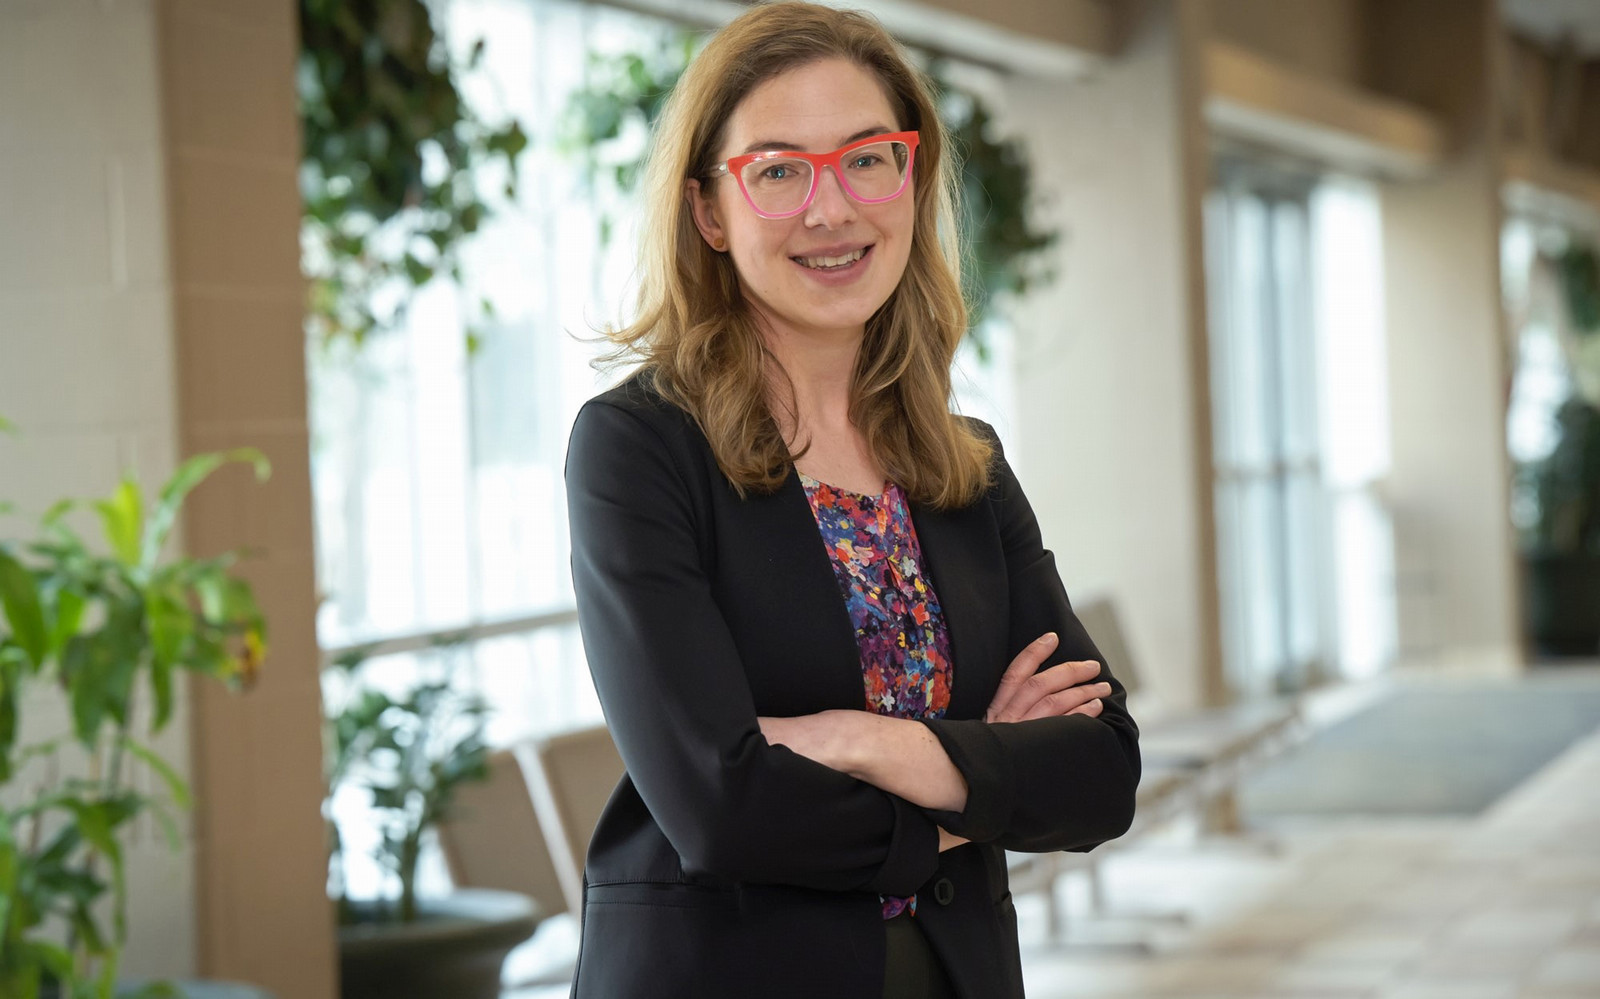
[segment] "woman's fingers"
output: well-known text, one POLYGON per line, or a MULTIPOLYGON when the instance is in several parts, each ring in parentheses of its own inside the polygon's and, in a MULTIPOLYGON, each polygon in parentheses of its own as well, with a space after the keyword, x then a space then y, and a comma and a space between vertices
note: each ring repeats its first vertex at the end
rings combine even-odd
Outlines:
POLYGON ((1110 689, 1104 684, 1088 685, 1100 672, 1100 663, 1093 661, 1076 661, 1060 664, 1030 676, 1017 685, 1001 711, 991 711, 988 721, 1013 721, 1064 714, 1097 696, 1110 694, 1110 689))
POLYGON ((1002 677, 986 714, 986 721, 1008 720, 1000 717, 1025 684, 1038 672, 1038 668, 1055 649, 1058 643, 1058 637, 1053 631, 1041 636, 1026 647, 1012 660, 1002 677))
POLYGON ((1025 716, 1023 720, 1072 714, 1083 714, 1090 717, 1097 717, 1103 709, 1103 698, 1110 695, 1111 689, 1108 683, 1096 683, 1072 687, 1041 698, 1025 716))

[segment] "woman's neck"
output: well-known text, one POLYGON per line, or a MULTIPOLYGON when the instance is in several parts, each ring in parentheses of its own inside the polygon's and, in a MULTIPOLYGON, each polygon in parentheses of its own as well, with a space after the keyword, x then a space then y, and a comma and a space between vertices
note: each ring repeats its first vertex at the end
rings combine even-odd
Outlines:
POLYGON ((848 428, 852 376, 864 331, 844 331, 832 336, 770 330, 766 334, 766 344, 769 352, 782 369, 769 372, 769 392, 774 416, 791 444, 812 434, 836 433, 848 428))
POLYGON ((770 336, 766 346, 780 368, 769 373, 769 397, 774 417, 791 451, 805 450, 796 468, 813 478, 855 492, 876 496, 884 489, 884 472, 850 418, 850 398, 853 373, 864 330, 822 336, 799 334, 770 336))

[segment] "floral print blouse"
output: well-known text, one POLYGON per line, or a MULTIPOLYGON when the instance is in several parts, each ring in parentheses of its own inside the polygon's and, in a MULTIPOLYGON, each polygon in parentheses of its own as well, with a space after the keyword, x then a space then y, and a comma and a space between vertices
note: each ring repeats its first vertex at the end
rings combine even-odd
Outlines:
MULTIPOLYGON (((870 496, 842 489, 799 474, 854 627, 862 665, 867 709, 883 715, 905 718, 942 718, 948 708, 952 678, 948 631, 930 579, 923 573, 921 552, 904 492, 893 482, 879 496, 870 496)), ((885 920, 906 911, 916 914, 916 897, 881 896, 885 920)))

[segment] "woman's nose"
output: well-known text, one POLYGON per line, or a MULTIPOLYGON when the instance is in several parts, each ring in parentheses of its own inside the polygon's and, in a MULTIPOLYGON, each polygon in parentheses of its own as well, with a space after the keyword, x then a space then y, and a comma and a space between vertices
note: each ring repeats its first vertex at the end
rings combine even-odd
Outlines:
POLYGON ((818 187, 811 204, 806 211, 806 224, 835 228, 853 219, 856 211, 856 204, 845 190, 834 169, 829 167, 823 169, 817 181, 818 187))

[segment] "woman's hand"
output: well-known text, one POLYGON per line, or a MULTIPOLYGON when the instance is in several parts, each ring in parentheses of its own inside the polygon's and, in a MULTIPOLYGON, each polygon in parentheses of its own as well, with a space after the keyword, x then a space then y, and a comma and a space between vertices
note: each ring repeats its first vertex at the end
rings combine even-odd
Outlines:
POLYGON ((770 745, 781 745, 798 754, 901 797, 920 807, 959 812, 965 807, 968 789, 965 781, 931 730, 917 721, 878 715, 869 711, 834 709, 797 717, 758 716, 760 730, 770 745))
POLYGON ((1100 673, 1100 663, 1093 661, 1066 662, 1042 671, 1038 668, 1058 646, 1058 636, 1051 631, 1032 642, 1017 655, 1005 672, 985 716, 987 722, 1011 722, 1078 713, 1091 717, 1099 716, 1103 708, 1102 698, 1112 693, 1109 683, 1087 683, 1100 673))
POLYGON ((797 753, 836 770, 854 775, 857 744, 864 735, 862 723, 867 721, 862 712, 835 709, 797 717, 759 716, 758 721, 762 733, 769 744, 785 746, 797 753))

